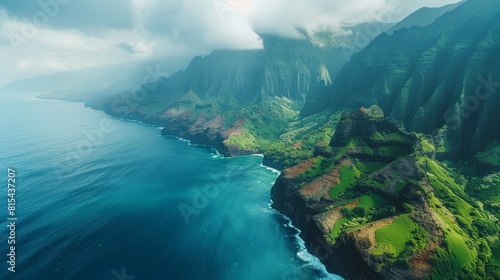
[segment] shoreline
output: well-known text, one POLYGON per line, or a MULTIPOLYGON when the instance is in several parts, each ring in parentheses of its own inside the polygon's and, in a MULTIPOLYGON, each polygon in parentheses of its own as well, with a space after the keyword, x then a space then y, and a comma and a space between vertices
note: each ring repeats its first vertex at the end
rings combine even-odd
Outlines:
MULTIPOLYGON (((293 220, 289 217, 282 213, 278 210, 272 207, 272 199, 269 207, 279 218, 283 219, 286 223, 281 225, 284 228, 292 229, 296 233, 293 233, 294 242, 298 247, 296 251, 296 256, 302 261, 306 263, 319 270, 326 278, 322 278, 319 280, 342 280, 345 278, 337 274, 334 274, 328 270, 328 267, 317 256, 310 252, 306 241, 301 237, 302 231, 297 227, 293 224, 293 220)), ((290 277, 296 277, 290 279, 300 279, 297 275, 291 274, 290 277)))
MULTIPOLYGON (((309 265, 315 268, 325 276, 318 280, 343 280, 345 278, 329 270, 329 266, 325 263, 313 252, 313 248, 316 248, 321 245, 319 243, 311 247, 307 245, 312 245, 312 241, 308 241, 301 236, 303 232, 301 229, 294 225, 292 218, 283 213, 274 207, 273 206, 273 202, 271 198, 271 190, 269 190, 269 207, 275 214, 279 218, 285 219, 287 223, 280 226, 286 229, 287 227, 292 229, 297 232, 294 235, 294 243, 299 247, 296 251, 296 256, 309 265)), ((246 156, 261 157, 262 160, 259 166, 273 173, 277 174, 277 176, 273 183, 273 187, 276 183, 283 170, 281 170, 265 164, 265 155, 261 153, 252 153, 233 156, 226 155, 222 153, 216 148, 208 144, 204 144, 194 143, 190 140, 176 135, 161 135, 164 137, 173 138, 179 141, 188 143, 188 145, 198 148, 207 148, 214 152, 215 156, 226 158, 234 158, 246 156)), ((162 126, 150 125, 145 125, 149 127, 160 127, 162 126)), ((142 121, 135 121, 135 123, 144 124, 142 121)), ((297 275, 292 274, 291 277, 297 277, 297 275)), ((106 112, 102 111, 109 116, 106 112)), ((92 110, 101 111, 95 109, 92 110)))
MULTIPOLYGON (((344 279, 341 275, 335 274, 331 270, 327 264, 314 254, 314 249, 321 245, 320 244, 311 240, 306 240, 303 236, 303 231, 293 223, 293 219, 280 211, 274 207, 273 208, 274 203, 271 198, 271 190, 269 190, 270 208, 279 217, 286 219, 287 223, 280 226, 291 228, 297 232, 294 236, 295 242, 299 247, 296 251, 296 256, 305 262, 316 266, 320 265, 319 270, 327 275, 327 278, 321 278, 321 280, 325 280, 332 279, 337 280, 344 279), (304 254, 309 257, 309 261, 304 260, 299 254, 304 254)), ((188 145, 199 148, 205 148, 211 150, 215 156, 226 158, 234 158, 242 156, 250 156, 263 157, 259 166, 277 174, 277 177, 273 183, 273 187, 275 186, 277 181, 283 170, 276 166, 271 166, 266 164, 266 158, 264 154, 260 153, 256 153, 240 154, 235 156, 227 155, 217 149, 209 144, 205 143, 196 143, 189 139, 180 136, 160 133, 161 137, 175 138, 175 140, 188 143, 188 145)), ((89 106, 85 102, 35 97, 41 100, 50 100, 68 102, 83 104, 86 108, 104 113, 107 116, 119 121, 132 122, 146 127, 159 129, 163 131, 164 126, 156 124, 148 123, 134 119, 127 119, 114 116, 103 110, 89 106)))
MULTIPOLYGON (((342 280, 346 278, 334 273, 326 263, 318 256, 314 253, 314 249, 324 245, 320 243, 312 240, 307 240, 303 235, 303 231, 298 226, 294 225, 293 219, 272 206, 274 203, 271 197, 271 190, 269 190, 269 208, 280 218, 285 219, 288 223, 280 225, 284 228, 290 228, 297 232, 294 235, 294 243, 299 247, 296 251, 296 256, 309 265, 315 268, 325 276, 318 280, 342 280), (304 255, 309 259, 305 259, 304 255)), ((174 138, 179 141, 186 142, 191 146, 201 148, 207 148, 215 152, 216 155, 225 158, 233 158, 247 156, 262 157, 262 160, 259 166, 277 174, 277 176, 273 183, 273 188, 276 183, 283 170, 281 170, 265 164, 265 155, 259 153, 236 155, 238 156, 228 156, 221 153, 214 147, 207 144, 197 144, 188 139, 173 135, 161 135, 165 137, 174 138)), ((292 279, 300 279, 297 275, 291 274, 292 279)))

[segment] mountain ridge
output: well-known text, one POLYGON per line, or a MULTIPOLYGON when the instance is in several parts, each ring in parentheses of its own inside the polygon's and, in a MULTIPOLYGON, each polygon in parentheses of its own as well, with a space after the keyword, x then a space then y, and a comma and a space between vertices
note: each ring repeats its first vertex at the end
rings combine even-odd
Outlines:
POLYGON ((437 134, 444 126, 454 122, 455 131, 448 131, 453 135, 462 134, 458 142, 447 135, 443 135, 452 147, 447 153, 450 159, 470 158, 489 142, 500 138, 498 133, 487 134, 483 131, 491 131, 492 124, 487 125, 489 129, 478 123, 478 118, 495 119, 498 114, 491 108, 500 108, 498 96, 499 61, 494 54, 498 49, 500 8, 496 2, 487 0, 469 1, 446 13, 430 25, 423 27, 414 27, 397 31, 391 36, 383 34, 378 37, 366 48, 351 59, 341 71, 334 82, 330 95, 310 95, 300 115, 307 116, 329 107, 353 109, 362 106, 378 105, 390 116, 396 119, 402 119, 408 129, 420 132, 437 134), (450 115, 462 114, 459 125, 450 115), (476 93, 479 86, 482 86, 482 92, 476 93), (436 111, 444 113, 441 115, 430 113, 436 111), (483 101, 484 96, 488 96, 488 102, 483 101), (411 38, 419 38, 418 44, 411 38), (482 9, 489 12, 478 14, 482 9), (456 103, 459 107, 458 112, 455 108, 456 103), (473 138, 475 132, 480 135, 473 138), (478 103, 472 105, 465 102, 478 103))

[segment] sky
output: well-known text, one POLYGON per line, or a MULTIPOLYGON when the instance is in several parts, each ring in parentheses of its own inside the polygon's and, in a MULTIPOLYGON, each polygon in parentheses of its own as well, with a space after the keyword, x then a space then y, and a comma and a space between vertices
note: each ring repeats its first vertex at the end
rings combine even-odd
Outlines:
POLYGON ((374 21, 397 22, 420 7, 434 7, 459 2, 457 0, 236 0, 0 0, 0 85, 19 79, 43 74, 151 59, 167 56, 190 56, 207 54, 216 49, 251 49, 262 48, 262 42, 258 34, 273 34, 285 37, 298 38, 302 36, 296 29, 306 30, 310 35, 319 30, 331 30, 338 33, 345 26, 374 21))

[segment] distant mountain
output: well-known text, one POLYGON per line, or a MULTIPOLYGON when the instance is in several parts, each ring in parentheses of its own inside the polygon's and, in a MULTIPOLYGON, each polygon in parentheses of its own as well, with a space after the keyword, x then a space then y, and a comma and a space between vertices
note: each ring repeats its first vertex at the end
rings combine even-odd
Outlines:
POLYGON ((404 121, 405 126, 410 130, 433 134, 443 141, 440 150, 450 158, 470 158, 483 148, 491 141, 500 139, 500 134, 496 123, 500 116, 500 99, 498 92, 500 77, 500 2, 491 0, 470 0, 443 15, 431 24, 423 27, 416 26, 396 31, 393 35, 382 34, 361 52, 355 55, 343 68, 335 79, 329 94, 310 94, 301 115, 307 116, 329 108, 335 110, 377 105, 390 117, 404 121))
MULTIPOLYGON (((0 91, 5 92, 47 92, 64 89, 76 88, 87 80, 94 79, 107 72, 107 68, 97 68, 93 69, 88 69, 65 72, 61 72, 29 78, 17 80, 0 87, 0 91)), ((96 84, 94 88, 100 87, 102 85, 96 84)))
POLYGON ((159 78, 159 74, 169 76, 173 73, 185 67, 189 60, 185 57, 166 57, 149 61, 140 61, 132 63, 113 65, 73 71, 61 72, 19 80, 10 83, 0 87, 0 92, 47 92, 45 98, 65 99, 79 101, 88 100, 97 96, 103 97, 119 93, 123 91, 144 83, 146 76, 148 81, 153 81, 159 78))
POLYGON ((463 1, 453 4, 446 5, 441 7, 424 7, 419 9, 413 13, 408 16, 400 22, 396 24, 385 33, 392 35, 396 31, 405 28, 410 28, 416 26, 426 26, 433 23, 437 19, 445 13, 451 11, 463 3, 463 1))
POLYGON ((358 24, 351 26, 345 26, 335 32, 329 31, 328 30, 315 32, 311 37, 311 40, 317 45, 325 47, 343 47, 354 53, 365 47, 367 45, 376 37, 382 33, 391 29, 396 23, 386 22, 378 22, 367 22, 358 24))

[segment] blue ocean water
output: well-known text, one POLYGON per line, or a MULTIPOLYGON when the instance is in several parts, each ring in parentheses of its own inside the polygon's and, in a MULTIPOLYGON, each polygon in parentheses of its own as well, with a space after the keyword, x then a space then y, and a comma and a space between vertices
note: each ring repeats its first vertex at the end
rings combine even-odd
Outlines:
POLYGON ((158 128, 111 118, 103 113, 86 108, 82 104, 38 99, 35 94, 0 94, 0 188, 0 219, 2 226, 0 233, 0 279, 96 279, 109 280, 214 279, 283 279, 342 279, 327 273, 317 259, 307 254, 295 228, 290 225, 289 220, 270 208, 270 189, 278 173, 261 165, 262 158, 255 156, 224 158, 207 148, 194 147, 187 142, 161 136, 158 128), (16 169, 16 256, 15 273, 8 271, 7 254, 9 254, 7 219, 7 168, 16 169))

